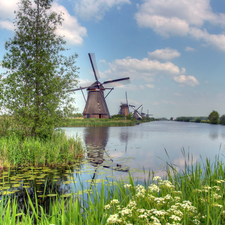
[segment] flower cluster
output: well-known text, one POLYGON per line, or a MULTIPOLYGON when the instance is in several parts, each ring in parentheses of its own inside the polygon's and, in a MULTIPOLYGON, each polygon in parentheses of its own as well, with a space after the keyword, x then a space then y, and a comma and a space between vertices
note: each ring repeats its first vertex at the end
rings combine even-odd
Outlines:
POLYGON ((176 191, 174 185, 170 181, 164 180, 157 176, 153 180, 155 183, 146 188, 142 185, 132 186, 126 183, 123 187, 133 191, 130 192, 136 194, 132 194, 132 199, 127 198, 120 202, 116 199, 112 200, 108 205, 105 205, 105 208, 107 215, 110 215, 107 220, 107 224, 155 224, 153 225, 162 224, 183 224, 185 220, 187 224, 200 224, 199 217, 199 213, 196 207, 194 207, 190 201, 182 201, 181 197, 182 193, 181 191, 176 191))

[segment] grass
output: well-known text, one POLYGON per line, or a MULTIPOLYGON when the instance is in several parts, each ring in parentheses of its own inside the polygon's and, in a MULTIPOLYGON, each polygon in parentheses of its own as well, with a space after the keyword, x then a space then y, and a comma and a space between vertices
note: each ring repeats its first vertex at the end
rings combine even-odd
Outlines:
POLYGON ((134 126, 136 122, 135 120, 126 120, 106 119, 94 119, 90 118, 92 119, 66 119, 64 123, 63 122, 62 127, 102 127, 119 126, 134 126))
POLYGON ((37 196, 35 202, 30 201, 25 207, 30 213, 25 213, 22 211, 18 211, 16 199, 10 199, 2 198, 0 208, 0 224, 18 224, 53 224, 57 225, 88 224, 144 224, 166 225, 173 224, 182 224, 186 225, 199 224, 216 225, 225 224, 225 173, 224 175, 225 168, 224 163, 217 156, 213 162, 208 159, 202 163, 192 163, 190 158, 186 161, 184 169, 178 168, 168 162, 167 167, 167 176, 163 178, 155 176, 153 172, 148 172, 148 178, 142 183, 135 183, 131 176, 129 176, 129 182, 119 181, 115 181, 112 187, 110 182, 102 180, 100 188, 93 184, 88 191, 83 189, 81 182, 81 190, 71 194, 68 198, 57 196, 50 205, 49 213, 46 213, 42 207, 38 203, 37 196))
POLYGON ((49 165, 47 166, 62 164, 68 164, 72 163, 76 159, 83 156, 84 152, 81 139, 77 137, 75 138, 70 138, 66 137, 65 133, 57 131, 53 134, 51 138, 47 139, 42 139, 30 137, 27 137, 23 139, 14 134, 14 135, 3 137, 5 136, 0 136, 0 168, 9 167, 38 166, 42 166, 49 165))

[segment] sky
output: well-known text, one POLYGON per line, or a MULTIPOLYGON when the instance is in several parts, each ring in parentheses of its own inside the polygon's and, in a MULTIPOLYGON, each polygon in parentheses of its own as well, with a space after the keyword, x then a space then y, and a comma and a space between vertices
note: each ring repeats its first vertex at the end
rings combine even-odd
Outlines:
MULTIPOLYGON (((95 53, 96 60, 100 76, 100 82, 116 78, 130 77, 130 83, 116 87, 106 99, 107 104, 111 115, 117 114, 121 103, 125 102, 125 91, 128 96, 128 103, 138 107, 143 104, 143 112, 152 114, 156 118, 164 117, 168 118, 182 116, 208 116, 214 109, 221 115, 225 114, 225 0, 119 0, 59 0, 53 1, 51 10, 64 13, 64 23, 56 30, 57 34, 63 36, 67 42, 66 47, 71 49, 64 54, 69 55, 78 53, 77 65, 79 69, 79 86, 95 81, 89 58, 87 53, 95 53)), ((7 40, 14 35, 13 23, 15 16, 14 12, 17 8, 18 0, 0 0, 0 62, 6 52, 4 45, 7 40)), ((84 111, 85 102, 81 91, 75 91, 76 105, 80 113, 84 111)), ((5 71, 0 67, 0 72, 5 71)))

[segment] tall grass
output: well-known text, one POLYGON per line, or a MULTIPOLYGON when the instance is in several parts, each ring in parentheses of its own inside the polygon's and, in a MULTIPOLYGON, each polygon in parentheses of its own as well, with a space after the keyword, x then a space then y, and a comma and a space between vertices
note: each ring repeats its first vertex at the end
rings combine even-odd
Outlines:
POLYGON ((133 126, 135 125, 135 121, 131 120, 122 120, 104 119, 95 119, 89 118, 91 119, 66 119, 64 123, 61 125, 64 127, 101 127, 118 126, 133 126))
POLYGON ((81 139, 77 137, 75 138, 70 138, 66 137, 65 133, 57 131, 53 134, 51 138, 47 139, 42 139, 31 137, 27 137, 22 139, 17 135, 13 135, 6 137, 0 136, 0 168, 11 166, 17 167, 20 166, 42 166, 47 165, 68 164, 74 162, 78 157, 82 157, 84 153, 81 139))
POLYGON ((2 199, 0 209, 0 224, 15 224, 15 221, 19 221, 23 224, 55 224, 59 225, 80 224, 144 224, 161 224, 165 225, 174 224, 182 224, 186 225, 199 224, 216 225, 225 224, 225 203, 224 199, 225 193, 225 184, 224 164, 217 156, 212 163, 208 158, 202 163, 199 162, 195 164, 187 159, 184 169, 180 170, 172 164, 168 163, 167 176, 163 178, 154 175, 154 173, 149 173, 148 179, 142 184, 135 183, 131 176, 129 176, 129 183, 124 183, 124 181, 115 181, 112 187, 110 182, 102 180, 100 190, 94 182, 88 191, 83 189, 81 182, 81 190, 75 194, 71 194, 71 198, 57 197, 50 206, 50 210, 48 214, 38 204, 37 200, 35 204, 30 201, 26 207, 33 213, 27 214, 17 211, 16 204, 16 200, 11 200, 4 204, 2 199))

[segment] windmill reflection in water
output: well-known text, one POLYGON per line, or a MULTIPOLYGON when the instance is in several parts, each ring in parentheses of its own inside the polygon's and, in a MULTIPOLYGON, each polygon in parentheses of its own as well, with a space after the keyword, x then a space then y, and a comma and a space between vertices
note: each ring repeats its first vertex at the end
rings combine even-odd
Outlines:
POLYGON ((84 136, 84 140, 86 145, 87 151, 87 159, 88 161, 95 169, 92 179, 92 184, 95 178, 97 171, 97 169, 101 166, 114 170, 124 172, 128 172, 129 168, 122 165, 123 164, 114 163, 113 159, 110 156, 105 149, 106 146, 108 141, 108 137, 109 127, 88 127, 85 129, 84 136), (109 159, 105 161, 104 154, 106 154, 109 159))

